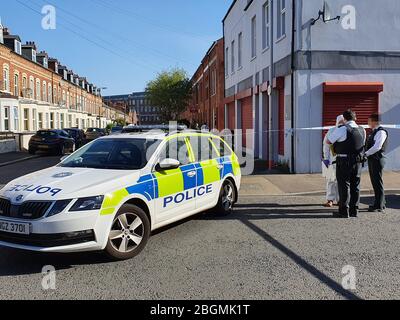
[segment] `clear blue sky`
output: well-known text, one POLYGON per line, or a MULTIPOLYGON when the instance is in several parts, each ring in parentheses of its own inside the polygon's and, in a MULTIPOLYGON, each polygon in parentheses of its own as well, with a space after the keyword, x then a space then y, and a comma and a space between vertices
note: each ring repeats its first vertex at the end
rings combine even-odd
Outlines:
POLYGON ((190 76, 197 68, 203 56, 214 40, 222 37, 222 20, 233 0, 57 0, 7 0, 2 3, 0 14, 3 24, 11 29, 12 33, 20 35, 22 41, 35 41, 40 50, 46 50, 50 56, 56 58, 82 76, 99 86, 108 88, 102 95, 120 94, 143 90, 147 82, 153 78, 159 71, 175 67, 184 68, 190 76), (57 30, 44 30, 41 26, 42 17, 40 13, 44 4, 53 4, 57 9, 57 30))

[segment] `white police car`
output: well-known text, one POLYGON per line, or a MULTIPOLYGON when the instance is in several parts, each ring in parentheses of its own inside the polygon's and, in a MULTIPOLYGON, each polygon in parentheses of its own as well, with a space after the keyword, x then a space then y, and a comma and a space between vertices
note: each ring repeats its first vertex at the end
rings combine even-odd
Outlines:
POLYGON ((115 259, 127 259, 135 256, 145 247, 151 231, 208 209, 214 208, 214 212, 221 214, 229 214, 237 200, 241 179, 240 168, 237 157, 229 146, 220 137, 207 133, 185 131, 168 134, 164 133, 126 134, 101 138, 83 147, 65 159, 57 166, 19 178, 11 182, 0 191, 0 245, 16 248, 44 252, 70 252, 104 250, 115 259))

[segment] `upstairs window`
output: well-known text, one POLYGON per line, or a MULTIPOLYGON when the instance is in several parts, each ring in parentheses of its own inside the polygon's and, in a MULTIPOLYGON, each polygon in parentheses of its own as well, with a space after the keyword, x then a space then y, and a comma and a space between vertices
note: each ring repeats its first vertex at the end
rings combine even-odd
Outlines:
POLYGON ((241 33, 243 32, 239 33, 238 38, 238 68, 242 68, 242 52, 243 48, 242 50, 243 44, 243 33, 241 33))
POLYGON ((277 38, 278 40, 285 36, 286 34, 286 4, 285 0, 278 0, 277 15, 277 38))
POLYGON ((228 76, 229 74, 229 50, 228 46, 225 50, 225 76, 228 76))
POLYGON ((263 6, 263 40, 262 38, 263 49, 267 49, 269 47, 270 39, 269 41, 270 33, 270 10, 269 1, 267 1, 263 6))
POLYGON ((251 21, 251 50, 252 58, 256 57, 257 53, 257 23, 256 16, 254 16, 251 21))
POLYGON ((14 76, 14 96, 18 97, 19 95, 19 76, 20 75, 16 74, 14 76))
POLYGON ((235 41, 232 41, 231 46, 231 73, 234 73, 235 71, 235 41))
POLYGON ((9 69, 8 65, 4 65, 3 68, 3 90, 7 92, 11 91, 10 90, 9 71, 9 69))

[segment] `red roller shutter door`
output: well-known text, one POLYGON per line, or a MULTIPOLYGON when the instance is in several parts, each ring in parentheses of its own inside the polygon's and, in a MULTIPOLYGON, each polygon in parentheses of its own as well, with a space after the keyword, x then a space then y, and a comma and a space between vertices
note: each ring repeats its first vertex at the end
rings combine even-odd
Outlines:
POLYGON ((338 93, 326 92, 324 96, 323 125, 326 126, 335 126, 337 116, 341 114, 348 109, 351 109, 357 113, 357 123, 360 125, 367 125, 369 116, 373 113, 377 113, 379 109, 379 93, 375 92, 342 92, 338 93))
POLYGON ((278 120, 278 131, 279 129, 278 138, 278 154, 284 156, 285 152, 285 104, 285 100, 284 89, 279 89, 278 94, 279 99, 278 104, 279 111, 278 120))
POLYGON ((234 102, 227 104, 227 111, 228 125, 228 129, 233 130, 235 129, 235 102, 234 102))
POLYGON ((252 96, 251 96, 241 100, 242 126, 242 130, 243 138, 242 142, 244 147, 246 147, 247 139, 247 130, 249 130, 253 129, 253 101, 252 96))

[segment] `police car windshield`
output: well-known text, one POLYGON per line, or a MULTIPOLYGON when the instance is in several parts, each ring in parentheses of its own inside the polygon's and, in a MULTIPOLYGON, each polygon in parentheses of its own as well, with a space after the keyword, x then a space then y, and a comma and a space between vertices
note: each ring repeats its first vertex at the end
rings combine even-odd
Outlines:
POLYGON ((86 168, 103 169, 126 170, 136 170, 144 168, 151 157, 161 142, 161 140, 153 139, 138 138, 120 139, 117 138, 113 139, 108 139, 98 140, 82 148, 62 162, 58 166, 70 168, 86 168))

